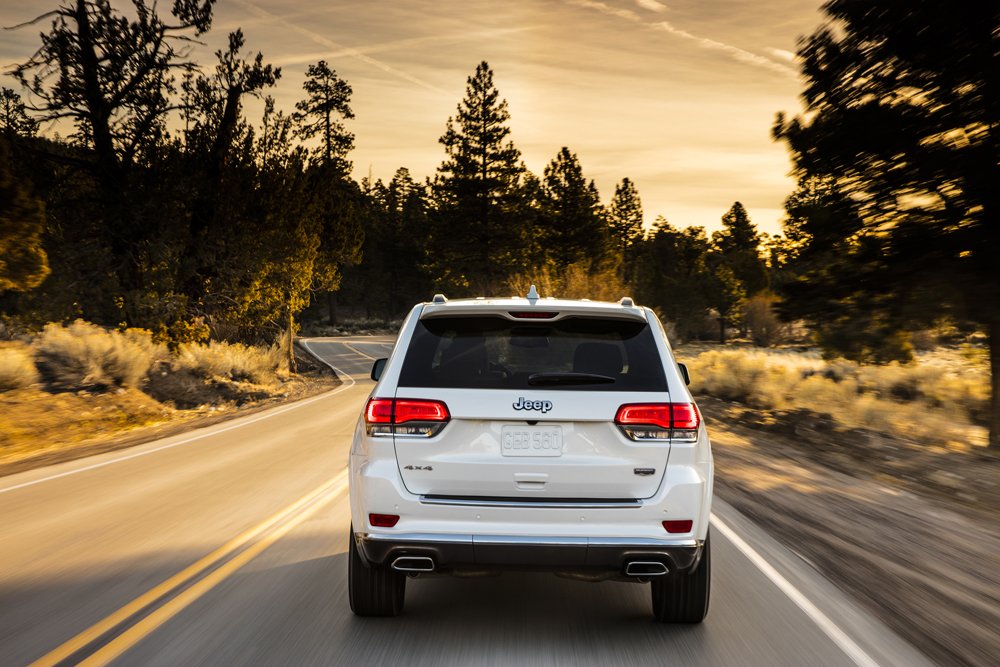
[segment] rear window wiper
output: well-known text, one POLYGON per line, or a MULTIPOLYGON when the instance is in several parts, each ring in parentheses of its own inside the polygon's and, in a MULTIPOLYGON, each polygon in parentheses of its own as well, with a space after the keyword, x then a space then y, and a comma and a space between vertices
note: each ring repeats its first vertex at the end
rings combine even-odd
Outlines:
POLYGON ((543 372, 533 374, 528 377, 527 383, 532 386, 577 385, 614 383, 615 379, 609 376, 589 373, 569 372, 543 372))

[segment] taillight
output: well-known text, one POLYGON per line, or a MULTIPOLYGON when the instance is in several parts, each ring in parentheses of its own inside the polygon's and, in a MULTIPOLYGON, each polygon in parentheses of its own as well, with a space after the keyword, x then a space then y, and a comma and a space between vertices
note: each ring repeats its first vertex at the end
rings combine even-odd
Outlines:
POLYGON ((693 442, 697 440, 698 430, 701 419, 695 403, 658 403, 656 404, 628 404, 620 406, 614 421, 629 438, 639 441, 666 440, 670 439, 685 442, 693 442))
POLYGON ((447 421, 450 415, 444 402, 406 399, 396 399, 395 404, 395 423, 398 424, 410 421, 433 421, 438 422, 447 421))
POLYGON ((365 412, 366 429, 368 434, 374 436, 431 437, 437 434, 450 419, 450 414, 444 402, 432 400, 371 398, 368 403, 365 412))

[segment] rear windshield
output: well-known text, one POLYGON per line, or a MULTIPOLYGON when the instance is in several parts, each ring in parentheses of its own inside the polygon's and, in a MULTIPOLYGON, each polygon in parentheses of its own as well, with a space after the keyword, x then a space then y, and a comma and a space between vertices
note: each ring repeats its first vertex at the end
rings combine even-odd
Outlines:
POLYGON ((575 391, 667 391, 663 369, 651 330, 645 322, 577 317, 566 318, 552 323, 515 322, 499 317, 451 317, 419 320, 401 370, 400 387, 508 389, 553 389, 575 391))

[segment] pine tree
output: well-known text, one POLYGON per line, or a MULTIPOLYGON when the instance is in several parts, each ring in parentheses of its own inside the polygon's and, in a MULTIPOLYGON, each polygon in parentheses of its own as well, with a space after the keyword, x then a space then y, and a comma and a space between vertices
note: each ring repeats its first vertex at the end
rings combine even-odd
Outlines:
POLYGON ((361 261, 365 236, 361 221, 367 205, 356 184, 349 179, 351 164, 346 155, 354 148, 354 135, 345 128, 343 120, 355 118, 350 103, 353 88, 322 60, 307 68, 305 81, 302 86, 308 96, 296 104, 297 135, 303 139, 319 138, 319 144, 312 153, 311 177, 316 186, 322 228, 316 275, 313 286, 314 290, 330 293, 327 297, 331 323, 335 317, 333 292, 339 290, 345 268, 361 261))
POLYGON ((10 88, 0 86, 0 131, 10 145, 17 139, 29 138, 35 136, 39 125, 27 112, 26 107, 20 95, 10 88))
POLYGON ((432 289, 426 275, 421 268, 427 261, 424 253, 428 208, 426 186, 413 180, 408 169, 398 168, 388 186, 380 180, 368 186, 366 194, 370 202, 370 213, 365 220, 365 238, 362 263, 344 276, 354 293, 364 295, 363 303, 369 316, 380 315, 390 319, 400 317, 415 302, 425 300, 432 289))
POLYGON ((789 120, 779 114, 774 134, 789 145, 799 177, 829 177, 856 208, 862 229, 855 235, 873 250, 853 254, 853 261, 830 266, 831 273, 857 285, 856 295, 839 301, 841 309, 877 309, 879 322, 898 328, 920 325, 946 314, 980 323, 989 331, 992 372, 991 446, 1000 448, 1000 308, 1000 275, 995 264, 1000 252, 1000 97, 998 90, 1000 13, 995 2, 911 2, 891 0, 874 4, 847 0, 829 0, 823 7, 828 22, 800 44, 799 54, 806 83, 804 93, 805 115, 789 120), (860 283, 853 278, 862 270, 873 279, 860 283), (864 267, 860 261, 878 257, 874 266, 864 267))
POLYGON ((172 19, 165 21, 147 0, 133 0, 134 19, 114 9, 110 0, 63 0, 58 8, 35 19, 32 23, 49 17, 53 19, 49 32, 42 34, 42 46, 31 58, 14 69, 13 74, 39 101, 37 109, 45 120, 71 117, 79 128, 78 137, 95 150, 94 170, 107 194, 112 195, 126 184, 126 169, 142 148, 160 137, 169 107, 168 98, 174 87, 170 71, 187 66, 183 59, 184 49, 177 46, 191 40, 189 34, 200 35, 210 28, 214 0, 176 0, 171 8, 172 19))
POLYGON ((778 308, 785 320, 803 320, 813 329, 827 354, 865 363, 882 363, 911 360, 912 352, 899 335, 898 323, 886 314, 892 311, 889 294, 870 290, 865 285, 877 284, 887 269, 879 241, 870 235, 861 234, 864 224, 857 212, 855 203, 845 196, 832 178, 808 177, 801 180, 797 189, 785 202, 786 215, 783 225, 791 246, 783 283, 779 288, 783 299, 778 308))
POLYGON ((735 202, 729 211, 722 217, 723 229, 712 234, 713 247, 719 256, 719 263, 727 265, 734 276, 741 284, 746 296, 751 296, 767 287, 767 269, 766 264, 760 253, 760 236, 750 219, 745 207, 739 202, 735 202))
POLYGON ((517 214, 524 171, 519 152, 510 139, 509 112, 506 100, 501 99, 493 80, 493 72, 485 61, 478 65, 474 74, 468 78, 465 97, 459 104, 456 115, 448 119, 445 133, 440 139, 448 156, 440 166, 432 189, 435 209, 431 233, 430 267, 436 284, 480 294, 498 290, 505 277, 524 264, 527 235, 523 221, 517 214))
POLYGON ((252 163, 254 132, 243 116, 245 97, 259 97, 281 77, 281 70, 263 62, 262 53, 244 56, 245 36, 238 29, 228 35, 228 47, 214 52, 217 60, 214 70, 193 80, 194 125, 187 134, 187 146, 192 159, 192 171, 199 175, 192 185, 196 193, 191 211, 186 247, 183 252, 186 275, 181 286, 192 305, 203 303, 219 264, 219 253, 226 251, 229 235, 238 234, 241 214, 247 211, 248 189, 252 187, 255 168, 252 163))
POLYGON ((173 72, 194 66, 187 59, 189 41, 210 29, 214 0, 174 0, 168 16, 162 16, 156 2, 132 0, 127 12, 119 11, 110 0, 61 0, 56 8, 27 23, 52 19, 48 30, 41 34, 41 46, 30 58, 13 69, 13 74, 31 94, 30 110, 38 112, 39 121, 69 119, 76 129, 73 138, 87 153, 69 157, 54 141, 35 144, 52 161, 84 168, 96 184, 94 212, 100 220, 86 223, 99 225, 108 250, 98 249, 86 260, 97 266, 107 254, 117 283, 114 295, 106 294, 107 300, 124 301, 121 316, 131 322, 136 302, 153 300, 143 292, 149 267, 142 264, 151 238, 161 221, 156 210, 144 210, 146 202, 132 183, 136 171, 144 168, 147 157, 160 149, 165 141, 174 83, 173 72))
POLYGON ((308 98, 297 103, 298 136, 307 140, 319 136, 320 143, 314 154, 315 158, 326 164, 333 165, 343 174, 347 174, 352 166, 345 158, 354 147, 354 135, 346 130, 342 120, 355 118, 349 102, 353 91, 351 86, 329 67, 326 61, 321 60, 317 63, 308 66, 303 86, 308 98))
POLYGON ((625 178, 616 187, 615 192, 607 211, 607 217, 616 249, 624 257, 643 236, 643 212, 641 200, 634 184, 630 179, 625 178))
POLYGON ((673 323, 678 337, 688 339, 700 333, 709 306, 709 286, 715 286, 706 262, 711 244, 703 227, 690 227, 679 229, 669 224, 661 215, 655 222, 648 237, 637 242, 634 248, 635 264, 633 281, 637 295, 642 302, 655 308, 668 321, 673 323))
POLYGON ((546 251, 558 270, 562 271, 572 264, 586 260, 595 269, 606 256, 609 243, 609 234, 595 184, 584 177, 578 157, 564 146, 546 168, 542 182, 542 219, 544 227, 543 235, 546 240, 546 251))
POLYGON ((0 291, 25 291, 38 287, 49 273, 47 258, 41 239, 46 224, 43 203, 31 196, 24 185, 16 181, 11 173, 5 140, 0 139, 0 291))

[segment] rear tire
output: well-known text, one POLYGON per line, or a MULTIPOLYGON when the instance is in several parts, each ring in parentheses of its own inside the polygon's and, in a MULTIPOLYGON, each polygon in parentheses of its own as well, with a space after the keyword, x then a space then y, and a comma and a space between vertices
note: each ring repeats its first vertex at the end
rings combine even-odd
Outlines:
POLYGON ((651 585, 652 608, 655 619, 659 622, 693 624, 701 623, 707 615, 709 606, 711 577, 710 536, 706 536, 702 557, 696 569, 687 573, 673 573, 653 579, 651 585))
POLYGON ((402 612, 404 603, 406 576, 393 570, 389 566, 366 563, 358 550, 352 526, 349 538, 349 595, 350 607, 355 615, 367 617, 376 617, 397 616, 402 612))

